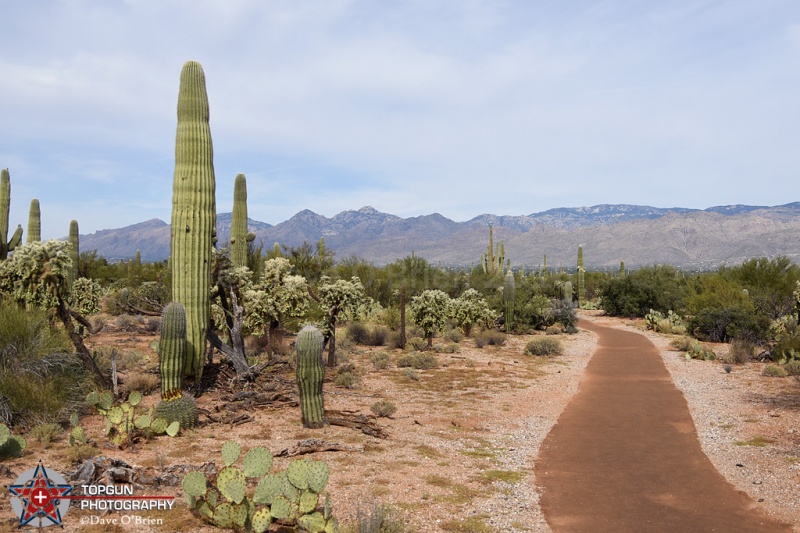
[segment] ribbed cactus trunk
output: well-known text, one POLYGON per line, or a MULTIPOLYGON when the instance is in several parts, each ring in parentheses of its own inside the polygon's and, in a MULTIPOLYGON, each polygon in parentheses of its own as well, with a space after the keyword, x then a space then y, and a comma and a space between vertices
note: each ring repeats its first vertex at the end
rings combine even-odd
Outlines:
POLYGON ((577 283, 578 305, 581 309, 584 306, 585 300, 585 280, 584 257, 582 245, 578 247, 577 272, 577 283))
POLYGON ((562 286, 562 299, 567 302, 572 302, 573 294, 572 296, 573 288, 571 281, 566 281, 562 286))
POLYGON ((306 326, 298 334, 296 342, 297 357, 296 366, 296 380, 298 385, 303 427, 310 428, 320 428, 327 425, 324 409, 323 392, 324 366, 322 354, 323 350, 323 336, 317 328, 312 326, 306 326))
POLYGON ((171 400, 182 396, 183 382, 183 373, 186 360, 187 348, 186 310, 180 302, 171 302, 164 309, 162 314, 161 333, 158 350, 159 356, 159 368, 161 380, 161 395, 163 400, 171 400))
POLYGON ((41 241, 41 221, 40 204, 38 199, 32 199, 30 206, 27 231, 27 238, 26 243, 29 244, 41 241))
POLYGON ((242 267, 247 266, 247 238, 248 234, 247 227, 247 197, 246 178, 244 174, 238 174, 235 179, 234 188, 234 194, 230 240, 231 261, 235 267, 242 267))
POLYGON ((620 264, 619 273, 619 277, 624 277, 625 275, 625 268, 624 261, 621 261, 620 264))
POLYGON ((514 310, 516 291, 515 281, 513 272, 509 269, 504 278, 504 288, 503 295, 505 311, 504 315, 505 321, 505 329, 507 333, 512 331, 513 327, 514 310))
POLYGON ((69 241, 69 256, 72 262, 72 265, 67 274, 67 283, 69 288, 71 289, 74 282, 78 276, 80 251, 79 248, 79 226, 77 220, 72 220, 70 223, 68 243, 69 241))
POLYGON ((216 213, 215 202, 215 181, 212 144, 209 125, 209 108, 204 75, 201 65, 190 60, 184 64, 181 75, 178 103, 178 116, 171 227, 172 300, 185 305, 187 320, 187 355, 184 373, 199 383, 202 375, 206 338, 210 312, 210 278, 212 239, 215 232, 216 213))
POLYGON ((19 225, 9 241, 8 236, 10 213, 10 198, 11 196, 10 175, 7 168, 0 171, 0 260, 6 259, 9 252, 13 251, 21 242, 22 232, 22 226, 19 225))

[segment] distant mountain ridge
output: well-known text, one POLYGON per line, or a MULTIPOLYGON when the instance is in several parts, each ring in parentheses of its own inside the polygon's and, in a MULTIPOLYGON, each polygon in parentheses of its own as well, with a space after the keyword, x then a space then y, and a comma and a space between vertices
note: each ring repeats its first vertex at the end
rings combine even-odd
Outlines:
MULTIPOLYGON (((705 269, 724 264, 737 264, 751 257, 786 255, 797 262, 800 257, 800 201, 779 206, 717 206, 702 210, 698 209, 603 204, 589 207, 560 208, 519 216, 480 215, 465 222, 455 222, 437 213, 417 217, 403 218, 378 211, 370 206, 344 211, 331 218, 304 209, 286 221, 273 225, 249 219, 249 229, 267 249, 276 242, 289 246, 315 242, 324 237, 328 248, 334 251, 338 260, 354 255, 381 265, 414 253, 432 262, 450 266, 467 266, 477 264, 488 243, 488 225, 494 226, 496 241, 505 241, 506 255, 515 266, 538 267, 547 253, 547 266, 573 268, 578 245, 583 245, 588 268, 615 268, 623 260, 628 267, 666 263, 685 268, 705 269)), ((170 225, 160 220, 154 219, 123 228, 104 230, 81 236, 81 250, 96 249, 99 254, 111 260, 131 258, 138 248, 144 261, 165 260, 169 254, 170 225)), ((229 240, 231 213, 222 213, 217 216, 218 246, 223 248, 229 240)))

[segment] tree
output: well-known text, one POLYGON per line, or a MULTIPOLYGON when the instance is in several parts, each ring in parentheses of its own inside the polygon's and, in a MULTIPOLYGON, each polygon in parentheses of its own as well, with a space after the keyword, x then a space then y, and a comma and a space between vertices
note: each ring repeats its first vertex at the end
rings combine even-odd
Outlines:
POLYGON ((428 343, 428 348, 432 349, 432 341, 434 333, 438 331, 442 331, 449 315, 450 297, 442 291, 437 289, 429 289, 414 297, 410 304, 412 318, 417 325, 422 328, 427 339, 428 343))
POLYGON ((349 280, 339 280, 333 281, 327 276, 322 276, 316 292, 310 291, 311 296, 319 302, 325 313, 323 321, 323 335, 325 344, 328 344, 328 354, 327 367, 336 367, 336 356, 335 333, 337 322, 356 316, 361 305, 368 301, 363 285, 358 277, 353 277, 349 280))
POLYGON ((266 260, 263 265, 261 276, 252 287, 243 291, 244 305, 246 312, 244 320, 245 327, 250 333, 267 335, 268 340, 272 333, 284 320, 304 315, 309 305, 309 295, 307 287, 307 280, 302 276, 290 274, 292 267, 289 260, 281 257, 266 260))

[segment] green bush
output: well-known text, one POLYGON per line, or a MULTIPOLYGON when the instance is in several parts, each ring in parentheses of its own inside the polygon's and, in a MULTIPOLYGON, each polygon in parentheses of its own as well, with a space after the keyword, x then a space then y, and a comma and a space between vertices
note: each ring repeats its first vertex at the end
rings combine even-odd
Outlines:
POLYGON ((670 343, 670 345, 679 351, 689 351, 692 349, 692 345, 694 341, 689 337, 685 336, 681 336, 673 339, 670 343))
POLYGON ((29 436, 39 442, 43 448, 47 448, 52 440, 59 436, 63 433, 63 429, 59 424, 53 423, 44 423, 36 426, 30 431, 29 436))
POLYGON ((370 408, 373 413, 374 414, 379 417, 391 417, 395 413, 397 409, 395 405, 391 402, 387 400, 383 399, 372 404, 370 408))
POLYGON ((609 278, 602 283, 600 289, 602 295, 600 306, 608 315, 630 317, 644 317, 651 309, 664 313, 673 310, 680 312, 683 308, 683 303, 686 285, 685 280, 673 266, 652 266, 639 269, 623 277, 609 278))
POLYGON ((794 376, 800 376, 800 360, 796 359, 785 364, 784 367, 788 374, 794 376))
POLYGON ((369 331, 366 325, 361 322, 350 322, 345 330, 347 336, 353 343, 366 346, 369 335, 369 331))
POLYGON ((769 377, 787 377, 788 373, 786 369, 778 365, 772 364, 767 364, 762 371, 762 375, 769 377))
POLYGON ((334 383, 335 386, 350 389, 358 388, 360 384, 361 380, 359 376, 353 372, 347 371, 339 372, 336 377, 334 383))
POLYGON ((413 381, 419 381, 420 378, 418 373, 412 368, 405 367, 407 368, 403 368, 403 373, 402 371, 403 376, 413 381))
POLYGON ((370 360, 376 370, 380 370, 388 368, 391 361, 391 357, 388 353, 384 352, 375 352, 370 356, 370 360))
POLYGON ((365 511, 358 505, 356 512, 355 523, 350 526, 344 526, 341 533, 409 533, 413 530, 406 523, 399 511, 395 508, 385 504, 379 504, 373 503, 371 509, 365 511))
POLYGON ((73 410, 82 400, 90 384, 81 361, 71 353, 72 348, 64 334, 50 326, 46 313, 37 309, 22 310, 14 302, 0 301, 0 420, 10 425, 29 425, 58 420, 68 411, 73 410))
POLYGON ((481 348, 485 345, 503 346, 506 341, 506 334, 496 330, 484 330, 475 335, 475 342, 477 347, 481 348))
POLYGON ((385 346, 387 343, 389 337, 390 331, 386 326, 380 325, 376 325, 369 329, 366 340, 365 344, 371 346, 385 346))
POLYGON ((529 355, 545 356, 548 355, 561 355, 563 352, 563 348, 560 341, 551 337, 538 337, 531 340, 526 344, 524 354, 529 355))
POLYGON ((752 343, 743 339, 735 339, 730 343, 729 353, 726 359, 727 362, 735 364, 743 364, 749 361, 753 354, 754 348, 752 343))
POLYGON ((460 349, 459 345, 455 343, 450 343, 446 344, 434 344, 434 351, 437 353, 459 353, 460 349))
POLYGON ((413 353, 405 354, 399 357, 396 362, 397 366, 401 368, 410 367, 414 369, 427 369, 436 368, 438 365, 438 360, 434 355, 426 352, 417 352, 413 353))

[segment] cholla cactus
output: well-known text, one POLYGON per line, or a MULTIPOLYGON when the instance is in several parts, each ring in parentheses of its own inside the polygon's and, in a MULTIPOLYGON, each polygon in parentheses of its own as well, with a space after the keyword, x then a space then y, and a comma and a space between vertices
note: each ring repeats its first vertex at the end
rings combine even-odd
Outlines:
POLYGON ((199 384, 202 373, 210 311, 210 275, 212 242, 215 232, 216 213, 215 202, 215 182, 212 144, 209 125, 209 108, 204 75, 201 64, 189 60, 182 68, 178 104, 178 120, 176 142, 171 233, 172 300, 184 304, 187 316, 187 358, 184 372, 199 384))

